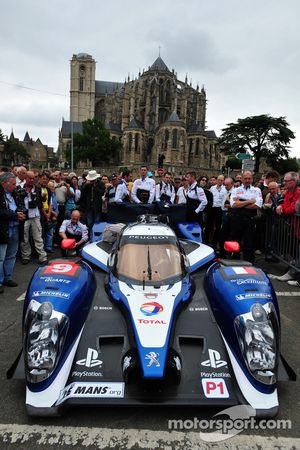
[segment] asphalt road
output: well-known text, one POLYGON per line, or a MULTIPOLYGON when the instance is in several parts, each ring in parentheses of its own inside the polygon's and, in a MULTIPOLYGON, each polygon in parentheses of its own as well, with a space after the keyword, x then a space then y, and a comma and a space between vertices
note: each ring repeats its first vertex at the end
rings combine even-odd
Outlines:
MULTIPOLYGON (((22 296, 34 271, 37 267, 37 260, 33 261, 25 267, 18 261, 15 268, 14 278, 20 285, 16 288, 6 288, 4 294, 0 295, 0 449, 21 448, 59 448, 88 449, 99 448, 129 448, 133 449, 150 448, 186 449, 191 448, 211 448, 199 440, 199 435, 194 430, 169 433, 167 420, 172 419, 193 420, 193 417, 210 419, 215 411, 206 410, 202 411, 196 408, 105 408, 73 409, 68 411, 66 415, 60 418, 34 419, 27 416, 24 405, 25 391, 24 384, 18 380, 6 380, 6 371, 14 360, 21 347, 22 334, 21 329, 23 302, 22 296)), ((272 448, 276 445, 280 448, 300 448, 299 429, 299 381, 295 382, 280 383, 279 388, 280 407, 278 419, 290 420, 292 428, 287 430, 245 430, 242 434, 223 443, 221 448, 272 448)), ((300 289, 274 279, 273 284, 278 296, 281 311, 282 329, 281 345, 283 355, 300 377, 298 368, 300 340, 299 314, 300 308, 300 289)), ((256 263, 268 273, 281 274, 286 270, 283 264, 267 263, 261 255, 256 263)))

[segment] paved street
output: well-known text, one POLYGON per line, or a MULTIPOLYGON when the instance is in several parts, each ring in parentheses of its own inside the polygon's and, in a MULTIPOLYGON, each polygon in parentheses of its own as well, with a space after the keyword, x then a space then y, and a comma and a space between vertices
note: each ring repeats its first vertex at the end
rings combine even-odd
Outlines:
MULTIPOLYGON (((215 411, 201 411, 196 408, 166 408, 162 409, 130 408, 106 408, 72 409, 63 418, 49 419, 33 419, 27 417, 24 405, 24 384, 18 380, 6 381, 6 371, 16 356, 21 346, 21 324, 24 293, 30 278, 37 266, 36 260, 26 266, 17 263, 14 278, 20 285, 16 288, 6 288, 5 292, 0 298, 0 373, 1 377, 0 418, 0 449, 21 448, 62 448, 82 449, 87 448, 117 448, 143 449, 154 448, 182 449, 211 448, 208 444, 200 442, 198 430, 168 431, 168 419, 176 419, 211 418, 215 411)), ((257 448, 261 447, 265 449, 277 447, 284 449, 300 447, 299 432, 299 381, 287 383, 281 383, 279 388, 280 408, 278 419, 290 419, 292 424, 292 430, 249 430, 219 445, 223 448, 257 448)), ((293 368, 298 370, 300 337, 299 319, 300 301, 300 289, 275 280, 273 284, 280 304, 282 324, 282 353, 293 368)), ((257 264, 269 273, 282 274, 285 268, 282 264, 266 263, 261 255, 257 264)))

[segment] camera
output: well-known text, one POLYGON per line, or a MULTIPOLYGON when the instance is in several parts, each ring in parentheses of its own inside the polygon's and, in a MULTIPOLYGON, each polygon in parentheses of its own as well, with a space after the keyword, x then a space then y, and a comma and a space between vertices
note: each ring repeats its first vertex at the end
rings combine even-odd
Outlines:
POLYGON ((24 201, 27 196, 27 194, 26 189, 20 186, 17 186, 16 191, 16 198, 17 212, 22 212, 26 214, 27 209, 26 211, 25 203, 24 201))
POLYGON ((31 192, 30 195, 30 200, 28 202, 28 207, 29 209, 33 209, 37 207, 37 196, 36 192, 31 192))

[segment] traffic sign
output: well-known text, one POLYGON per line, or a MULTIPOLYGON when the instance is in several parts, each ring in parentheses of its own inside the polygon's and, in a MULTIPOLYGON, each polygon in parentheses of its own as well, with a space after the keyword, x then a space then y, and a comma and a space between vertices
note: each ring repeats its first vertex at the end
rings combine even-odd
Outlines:
POLYGON ((251 155, 247 153, 238 153, 235 155, 237 159, 242 160, 246 160, 251 159, 251 155))
POLYGON ((243 170, 248 170, 253 171, 255 167, 255 160, 243 160, 243 170))

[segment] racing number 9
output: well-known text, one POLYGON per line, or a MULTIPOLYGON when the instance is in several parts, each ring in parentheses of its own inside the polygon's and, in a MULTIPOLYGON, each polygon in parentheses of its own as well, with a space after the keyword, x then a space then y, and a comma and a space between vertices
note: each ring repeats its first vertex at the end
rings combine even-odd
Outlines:
POLYGON ((56 264, 53 264, 51 268, 51 272, 54 273, 65 273, 70 272, 73 268, 74 267, 70 264, 60 263, 56 264))
POLYGON ((62 261, 63 262, 53 262, 46 266, 43 272, 44 275, 57 274, 63 275, 74 276, 78 275, 78 269, 79 271, 80 267, 78 264, 70 262, 66 263, 62 261))

